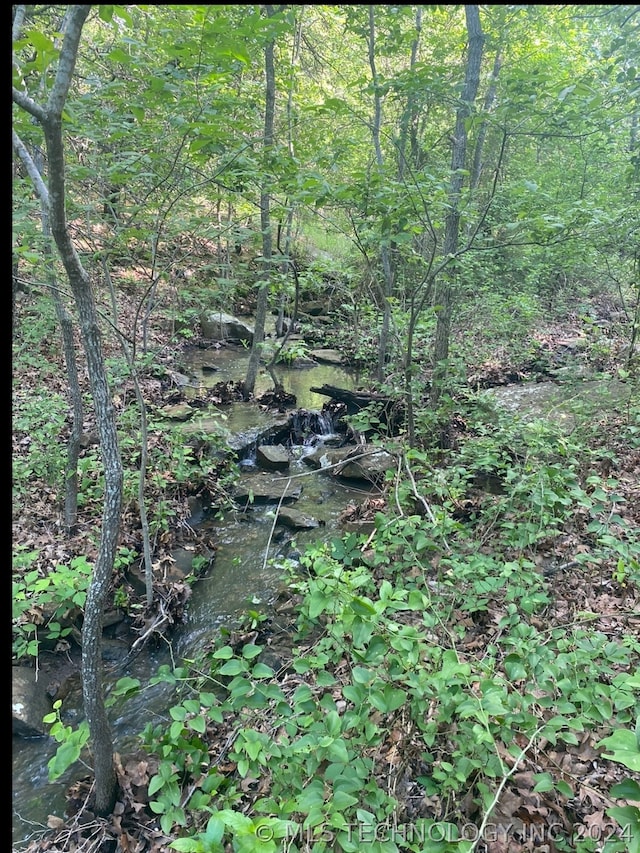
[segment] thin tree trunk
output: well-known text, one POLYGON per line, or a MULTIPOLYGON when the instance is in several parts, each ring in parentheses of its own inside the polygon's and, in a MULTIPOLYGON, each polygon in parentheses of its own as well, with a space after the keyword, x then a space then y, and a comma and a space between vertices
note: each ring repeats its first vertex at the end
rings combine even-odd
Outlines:
POLYGON ((32 158, 24 144, 14 130, 13 135, 13 147, 25 166, 40 199, 42 232, 45 238, 44 247, 45 262, 48 270, 48 281, 61 331, 69 394, 72 410, 72 421, 67 450, 64 487, 64 518, 66 531, 72 534, 77 521, 78 474, 78 461, 80 452, 84 411, 79 381, 73 330, 73 321, 60 294, 51 257, 51 232, 49 222, 49 205, 48 192, 43 177, 44 169, 41 155, 32 158))
MULTIPOLYGON (((271 190, 270 181, 265 163, 262 191, 260 197, 260 213, 262 237, 262 281, 258 291, 253 339, 246 376, 243 386, 243 397, 248 400, 254 392, 264 337, 272 268, 272 238, 270 208, 271 190)), ((274 38, 269 37, 265 45, 265 68, 266 88, 263 151, 266 161, 273 147, 275 106, 274 38)), ((274 6, 265 4, 264 8, 267 19, 275 15, 274 6)))
MULTIPOLYGON (((415 309, 416 302, 414 290, 410 298, 410 318, 408 323, 403 375, 406 412, 407 438, 410 447, 414 447, 415 441, 414 392, 413 369, 413 346, 416 322, 418 314, 415 309)), ((415 93, 410 89, 400 123, 398 146, 398 181, 403 182, 407 167, 417 167, 417 162, 409 163, 407 157, 407 148, 410 128, 414 132, 417 112, 415 93)), ((415 17, 415 27, 416 35, 412 42, 409 66, 410 75, 414 71, 417 60, 422 28, 422 7, 417 6, 415 17)), ((419 301, 423 304, 426 297, 419 301)))
MULTIPOLYGON (((385 368, 389 347, 389 336, 391 320, 390 300, 393 294, 394 275, 388 236, 383 234, 380 247, 380 258, 383 276, 382 297, 382 319, 378 347, 377 377, 379 382, 383 382, 385 375, 385 368)), ((369 5, 369 28, 368 45, 369 61, 374 92, 374 112, 372 128, 372 132, 376 161, 379 170, 382 171, 384 163, 380 140, 380 135, 382 120, 382 102, 375 59, 376 38, 375 19, 375 6, 369 5)))
MULTIPOLYGON (((409 128, 414 126, 417 112, 415 92, 410 89, 404 111, 401 118, 398 145, 398 177, 401 182, 404 178, 405 168, 407 164, 407 142, 409 134, 409 128)), ((415 25, 416 35, 412 43, 409 67, 409 74, 413 73, 416 65, 422 27, 422 7, 418 6, 416 10, 415 25)))
POLYGON ((86 599, 82 632, 82 685, 84 710, 89 729, 94 762, 95 790, 95 813, 102 816, 112 813, 117 797, 117 782, 113 754, 113 741, 104 699, 102 661, 102 634, 103 616, 115 559, 120 527, 123 484, 123 475, 117 435, 116 420, 106 373, 97 313, 89 278, 83 267, 68 231, 65 206, 66 191, 62 116, 73 74, 82 30, 92 6, 70 6, 65 19, 64 37, 53 87, 47 105, 43 108, 21 91, 13 89, 13 101, 39 120, 43 130, 46 146, 49 179, 48 200, 52 232, 76 302, 101 447, 105 483, 101 534, 98 553, 86 599))
MULTIPOLYGON (((486 137, 488 121, 484 119, 480 126, 474 150, 470 181, 470 186, 472 190, 478 189, 482 172, 482 159, 486 137)), ((493 107, 495 101, 497 90, 497 84, 502 62, 501 48, 499 46, 494 59, 493 69, 490 84, 485 97, 483 111, 485 115, 489 114, 493 107)))
POLYGON ((117 303, 115 288, 106 259, 102 258, 103 273, 108 284, 111 301, 114 330, 119 338, 125 359, 129 368, 140 413, 140 458, 138 488, 138 505, 139 509, 142 541, 146 599, 147 608, 151 608, 153 601, 153 568, 151 550, 149 522, 146 506, 145 489, 148 458, 148 434, 146 406, 135 365, 135 351, 130 350, 124 335, 119 332, 117 303))
POLYGON ((84 413, 82 394, 80 387, 74 340, 74 330, 72 317, 67 310, 59 291, 51 256, 51 231, 49 225, 48 205, 42 203, 41 208, 42 231, 45 238, 45 253, 50 271, 49 279, 56 313, 61 329, 68 386, 72 412, 71 428, 67 448, 67 458, 65 472, 64 497, 64 514, 65 528, 69 534, 74 532, 77 521, 78 499, 78 463, 81 447, 84 413))
MULTIPOLYGON (((300 49, 302 30, 300 19, 296 18, 291 57, 291 65, 286 107, 287 129, 287 144, 289 156, 293 160, 295 156, 294 141, 294 105, 293 100, 296 65, 300 49)), ((291 260, 291 249, 293 237, 294 208, 292 204, 287 204, 287 212, 283 229, 284 233, 283 245, 281 249, 278 239, 278 248, 284 257, 280 267, 284 276, 288 273, 290 268, 295 271, 295 266, 291 260)), ((276 337, 283 337, 286 333, 291 334, 295 318, 291 319, 288 328, 284 328, 287 301, 285 288, 283 286, 279 305, 276 326, 276 337)), ((296 307, 298 295, 298 283, 296 275, 296 307)), ((275 363, 272 358, 271 364, 275 363)))
MULTIPOLYGON (((444 258, 454 258, 458 249, 460 225, 460 199, 464 178, 464 171, 467 148, 467 133, 466 124, 478 91, 484 37, 482 32, 478 5, 466 5, 465 9, 468 37, 468 53, 464 85, 456 115, 456 123, 453 136, 451 166, 451 178, 448 194, 449 210, 446 217, 443 253, 444 258)), ((433 408, 437 407, 447 375, 455 274, 455 264, 451 263, 443 272, 437 284, 436 297, 437 320, 434 347, 434 368, 430 401, 433 408)))

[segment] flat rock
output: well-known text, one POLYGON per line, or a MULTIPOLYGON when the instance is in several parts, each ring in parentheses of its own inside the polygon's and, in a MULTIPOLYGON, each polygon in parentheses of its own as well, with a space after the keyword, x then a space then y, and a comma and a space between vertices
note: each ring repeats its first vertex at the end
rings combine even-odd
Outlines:
POLYGON ((383 479, 387 471, 395 469, 396 463, 395 456, 382 448, 370 444, 339 448, 320 448, 304 458, 305 463, 316 469, 330 469, 332 475, 351 480, 366 480, 370 482, 378 482, 383 479))
POLYGON ((324 447, 323 446, 304 456, 303 460, 307 466, 317 469, 327 469, 342 463, 353 449, 353 447, 332 448, 324 447))
POLYGON ((326 348, 319 348, 311 351, 310 354, 316 361, 323 363, 342 365, 344 360, 342 354, 338 350, 326 348))
POLYGON ((392 454, 381 448, 370 445, 363 445, 354 449, 355 450, 336 471, 337 475, 345 479, 364 480, 377 483, 384 479, 387 472, 396 468, 396 459, 392 454))
POLYGON ((256 459, 259 465, 268 470, 287 470, 290 465, 290 454, 282 444, 276 445, 262 445, 257 447, 256 452, 256 459))
POLYGON ((185 403, 180 403, 180 404, 164 406, 160 411, 163 417, 173 420, 180 421, 185 421, 189 419, 194 415, 195 411, 192 407, 185 403))
POLYGON ((282 499, 283 503, 291 503, 297 500, 302 492, 302 486, 293 483, 285 477, 278 477, 265 472, 261 473, 248 475, 242 478, 233 491, 233 499, 239 503, 277 503, 282 499))
POLYGON ((319 526, 319 522, 315 519, 295 509, 285 507, 280 509, 278 513, 277 522, 291 529, 297 530, 312 529, 319 526))
POLYGON ((235 340, 245 342, 250 344, 253 340, 254 330, 251 326, 238 318, 221 311, 208 311, 201 315, 200 320, 202 335, 205 339, 217 341, 235 340))

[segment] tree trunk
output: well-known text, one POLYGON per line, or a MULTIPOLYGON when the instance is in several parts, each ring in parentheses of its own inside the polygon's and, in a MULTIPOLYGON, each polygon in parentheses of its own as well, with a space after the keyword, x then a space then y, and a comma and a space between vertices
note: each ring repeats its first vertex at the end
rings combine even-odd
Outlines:
MULTIPOLYGON (((401 182, 404 178, 405 169, 408 164, 407 151, 407 146, 410 128, 414 133, 417 113, 415 92, 411 89, 407 96, 407 101, 400 121, 398 143, 398 178, 401 182)), ((416 7, 415 25, 416 36, 412 42, 409 69, 410 74, 413 74, 416 65, 422 27, 422 7, 416 7)), ((414 161, 411 165, 415 168, 418 164, 414 161)))
MULTIPOLYGON (((478 134, 474 150, 470 181, 470 186, 472 190, 478 189, 482 173, 482 159, 487 131, 488 121, 484 120, 481 125, 478 134)), ((487 115, 492 111, 496 96, 498 79, 502 64, 502 60, 501 47, 499 46, 495 55, 493 69, 489 87, 484 100, 484 114, 487 115)))
MULTIPOLYGON (((393 294, 394 274, 388 235, 382 234, 380 249, 380 256, 383 278, 383 284, 381 289, 383 314, 378 345, 378 353, 377 376, 380 382, 384 381, 386 364, 389 347, 389 336, 391 320, 390 300, 393 294)), ((372 127, 372 132, 377 166, 381 173, 384 165, 380 139, 380 135, 382 120, 382 102, 375 59, 376 36, 374 6, 369 6, 369 28, 368 45, 369 61, 374 92, 374 113, 372 127)))
POLYGON ((48 205, 42 204, 41 217, 47 263, 51 267, 49 276, 56 314, 61 328, 67 380, 72 411, 72 424, 67 449, 67 458, 65 472, 64 501, 64 512, 65 528, 69 534, 74 532, 77 520, 78 498, 78 462, 80 454, 84 413, 82 394, 80 387, 74 340, 73 322, 60 294, 51 260, 51 232, 49 226, 48 205))
POLYGON ((111 813, 117 799, 117 779, 113 757, 113 740, 104 701, 102 663, 102 627, 104 611, 118 543, 122 500, 123 476, 117 436, 116 421, 106 374, 96 308, 90 282, 72 242, 67 226, 65 204, 66 190, 62 116, 73 74, 82 30, 92 6, 70 6, 65 19, 64 37, 53 87, 47 105, 43 108, 22 92, 14 89, 13 100, 37 119, 43 128, 47 153, 49 184, 47 202, 49 208, 52 233, 72 290, 77 308, 100 441, 105 483, 101 538, 97 557, 87 595, 82 632, 82 685, 84 710, 89 729, 94 762, 95 790, 95 812, 102 817, 111 813))
MULTIPOLYGON (((415 328, 420 311, 429 294, 424 293, 422 297, 417 296, 420 287, 428 286, 429 278, 412 292, 410 298, 410 315, 407 327, 406 349, 404 355, 403 378, 406 414, 407 439, 410 447, 415 446, 414 388, 413 365, 413 347, 415 328)), ((406 103, 400 122, 398 141, 398 181, 403 182, 407 167, 418 168, 417 155, 417 145, 411 143, 411 159, 407 155, 408 140, 415 138, 417 113, 415 92, 410 88, 406 103)), ((415 37, 412 41, 409 68, 409 73, 413 73, 416 66, 422 28, 422 7, 418 6, 415 13, 415 37)))
MULTIPOLYGON (((445 259, 455 258, 458 248, 460 224, 460 197, 463 184, 467 144, 466 122, 469 117, 478 89, 482 57, 483 37, 479 14, 479 6, 467 5, 465 9, 468 37, 468 52, 464 85, 456 115, 456 123, 452 142, 451 179, 448 193, 449 211, 446 217, 443 253, 445 259)), ((453 300, 453 293, 456 270, 453 262, 442 272, 436 291, 437 322, 434 346, 434 371, 431 392, 431 407, 437 407, 447 375, 453 300)))
POLYGON ((78 477, 78 462, 81 444, 84 410, 79 381, 72 320, 60 295, 52 262, 51 231, 49 221, 48 191, 43 177, 44 167, 41 153, 32 158, 26 147, 14 132, 13 147, 25 166, 33 182, 41 203, 41 221, 43 235, 45 239, 43 251, 48 272, 47 276, 57 318, 60 325, 68 387, 72 410, 72 425, 67 450, 64 487, 64 515, 65 527, 68 533, 73 533, 77 519, 78 477))
MULTIPOLYGON (((272 259, 272 240, 270 209, 270 183, 269 171, 265 162, 263 189, 260 196, 260 211, 262 236, 263 276, 258 292, 254 328, 254 334, 246 376, 243 386, 243 396, 245 400, 250 398, 254 391, 264 337, 270 287, 272 259)), ((269 36, 265 46, 265 66, 266 88, 263 152, 266 160, 272 151, 275 113, 275 88, 274 43, 273 37, 269 36)), ((266 4, 264 8, 268 19, 274 15, 274 7, 266 4)))

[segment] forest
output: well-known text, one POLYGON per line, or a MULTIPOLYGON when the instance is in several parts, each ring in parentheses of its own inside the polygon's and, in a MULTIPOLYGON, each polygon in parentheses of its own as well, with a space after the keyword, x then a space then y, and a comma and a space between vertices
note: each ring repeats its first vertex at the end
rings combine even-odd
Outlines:
POLYGON ((12 5, 12 663, 13 789, 12 850, 108 853, 319 853, 326 851, 461 853, 640 853, 640 7, 624 5, 52 5, 12 5))

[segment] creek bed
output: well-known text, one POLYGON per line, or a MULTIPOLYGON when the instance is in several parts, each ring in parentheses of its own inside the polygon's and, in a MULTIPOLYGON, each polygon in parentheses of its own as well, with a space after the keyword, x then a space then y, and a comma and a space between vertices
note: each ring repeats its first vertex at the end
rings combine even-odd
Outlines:
MULTIPOLYGON (((105 686, 128 674, 146 684, 162 664, 172 665, 184 658, 192 658, 225 626, 231 627, 248 609, 264 611, 275 601, 284 584, 282 560, 309 543, 339 535, 336 520, 349 501, 363 501, 370 493, 338 482, 323 472, 310 471, 302 459, 312 447, 301 445, 291 449, 294 458, 285 478, 302 484, 302 492, 294 508, 320 521, 315 529, 285 532, 273 524, 274 505, 255 506, 245 513, 228 511, 223 519, 203 517, 196 523, 208 531, 216 552, 212 569, 197 580, 182 623, 171 638, 172 648, 145 649, 126 667, 106 666, 105 686)), ((47 764, 58 746, 52 738, 25 739, 13 736, 12 777, 13 808, 12 837, 14 849, 27 846, 29 838, 44 830, 49 815, 62 816, 66 805, 65 792, 69 785, 89 772, 79 762, 54 783, 48 781, 47 764)), ((165 719, 172 692, 165 684, 146 688, 109 712, 116 749, 123 754, 136 748, 137 737, 145 724, 155 718, 165 719)), ((328 383, 354 389, 356 377, 339 367, 325 364, 303 369, 285 368, 277 371, 286 391, 296 395, 297 407, 319 412, 327 399, 309 391, 309 387, 328 383)), ((188 367, 196 386, 211 387, 221 381, 242 380, 248 357, 244 352, 226 349, 196 352, 188 367), (203 370, 201 365, 214 362, 217 370, 203 370)), ((274 417, 250 403, 224 407, 212 415, 212 423, 221 424, 226 432, 249 431, 274 417)), ((63 708, 65 725, 76 724, 83 718, 80 685, 65 698, 63 708)), ((272 387, 271 377, 260 373, 256 387, 256 396, 272 387)), ((313 422, 323 423, 322 416, 313 422)))

